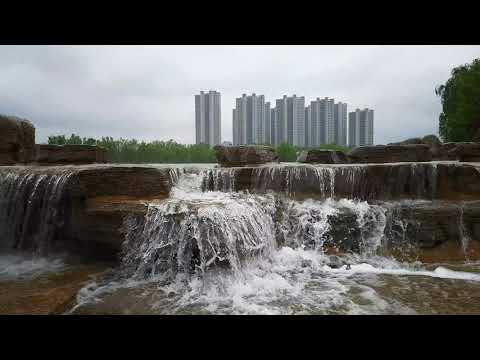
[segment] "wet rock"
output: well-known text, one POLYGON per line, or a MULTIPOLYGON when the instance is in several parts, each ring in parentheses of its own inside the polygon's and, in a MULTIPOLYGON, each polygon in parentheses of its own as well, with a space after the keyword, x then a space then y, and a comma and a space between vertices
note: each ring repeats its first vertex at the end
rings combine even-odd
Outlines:
POLYGON ((5 234, 1 239, 5 245, 23 250, 44 251, 49 252, 53 250, 79 252, 101 258, 116 257, 124 240, 121 228, 124 216, 128 214, 144 214, 146 210, 145 202, 160 201, 168 196, 173 183, 172 169, 163 168, 130 167, 112 166, 85 165, 74 167, 50 167, 46 166, 26 167, 0 167, 0 233, 5 234))
POLYGON ((232 186, 227 186, 219 179, 230 178, 229 184, 234 183, 233 191, 247 190, 252 192, 263 193, 270 191, 287 195, 299 199, 311 197, 316 198, 325 198, 329 197, 365 200, 435 199, 456 200, 480 200, 480 166, 461 163, 427 163, 411 163, 383 164, 322 166, 304 165, 299 166, 283 165, 256 167, 246 167, 230 169, 214 169, 209 171, 204 184, 204 190, 227 191, 232 191, 232 186))
POLYGON ((463 162, 480 162, 480 143, 476 143, 470 142, 472 143, 457 143, 445 144, 445 149, 442 151, 445 153, 448 160, 455 160, 463 162))
POLYGON ((351 163, 385 163, 408 162, 426 162, 432 160, 432 155, 429 146, 424 144, 413 144, 409 145, 387 145, 365 146, 358 147, 352 150, 348 155, 351 163))
POLYGON ((324 234, 325 240, 322 246, 329 248, 335 248, 343 252, 353 251, 354 252, 359 252, 361 244, 361 230, 357 221, 357 215, 345 208, 341 213, 328 216, 328 222, 331 228, 324 234))
POLYGON ((35 152, 35 127, 27 120, 11 116, 6 116, 0 115, 0 165, 12 165, 18 163, 28 163, 33 160, 35 152))
POLYGON ((277 161, 278 157, 274 148, 269 146, 255 145, 233 146, 224 146, 217 145, 214 148, 218 163, 222 166, 241 166, 267 163, 277 161))
POLYGON ((328 261, 328 262, 326 265, 333 269, 337 269, 340 268, 346 264, 345 261, 338 256, 334 255, 330 255, 328 261))
POLYGON ((343 164, 348 163, 348 159, 346 155, 341 151, 330 150, 310 149, 312 150, 306 150, 302 151, 297 160, 297 162, 308 163, 338 164, 343 164))
POLYGON ((36 146, 36 152, 35 161, 39 164, 80 164, 103 163, 107 163, 107 154, 106 149, 98 146, 82 145, 49 145, 41 144, 36 146))

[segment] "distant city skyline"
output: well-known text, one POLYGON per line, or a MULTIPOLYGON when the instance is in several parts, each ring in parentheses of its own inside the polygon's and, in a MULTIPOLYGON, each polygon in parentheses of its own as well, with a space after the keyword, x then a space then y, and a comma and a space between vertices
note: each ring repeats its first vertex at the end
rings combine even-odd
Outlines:
POLYGON ((374 113, 372 109, 366 108, 362 110, 357 109, 349 114, 349 121, 347 122, 348 105, 344 102, 335 103, 335 99, 326 97, 322 99, 317 98, 306 105, 305 97, 295 95, 289 96, 285 95, 280 99, 275 99, 275 107, 271 108, 270 102, 265 101, 265 96, 254 93, 250 95, 245 94, 235 99, 235 106, 232 111, 232 145, 257 144, 266 144, 277 145, 283 141, 299 147, 316 147, 326 144, 335 144, 341 146, 358 146, 374 144, 374 113))
POLYGON ((371 108, 375 111, 375 143, 379 144, 400 141, 406 138, 438 133, 438 118, 441 111, 441 100, 435 94, 435 87, 447 81, 453 68, 480 57, 480 46, 448 46, 418 45, 414 46, 366 45, 317 46, 313 45, 227 45, 205 46, 201 45, 117 46, 93 45, 71 46, 8 46, 0 46, 0 112, 29 119, 36 125, 36 134, 39 142, 46 142, 49 135, 74 133, 84 137, 134 138, 140 141, 173 140, 183 143, 195 143, 193 95, 202 90, 215 89, 221 93, 222 141, 232 141, 232 107, 239 95, 253 92, 264 95, 271 109, 284 94, 304 96, 307 105, 319 96, 327 96, 348 104, 348 110, 371 108))

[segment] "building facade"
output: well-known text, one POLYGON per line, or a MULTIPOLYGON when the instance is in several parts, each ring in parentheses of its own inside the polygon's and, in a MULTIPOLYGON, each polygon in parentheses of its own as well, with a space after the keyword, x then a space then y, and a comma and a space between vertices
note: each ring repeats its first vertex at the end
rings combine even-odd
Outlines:
POLYGON ((259 95, 253 94, 249 96, 243 94, 241 98, 236 98, 236 107, 233 111, 232 117, 233 141, 234 145, 253 144, 259 144, 263 143, 267 137, 265 118, 266 107, 265 103, 265 99, 263 95, 259 95))
POLYGON ((340 146, 347 146, 347 104, 340 102, 334 105, 334 116, 333 125, 334 129, 333 142, 334 143, 340 146))
POLYGON ((195 117, 196 139, 196 144, 207 144, 211 146, 218 145, 221 143, 221 101, 220 93, 215 91, 210 91, 207 93, 201 91, 199 95, 195 95, 195 117))
POLYGON ((349 134, 348 145, 352 147, 370 145, 374 145, 374 110, 366 108, 364 110, 356 109, 356 112, 349 112, 349 131, 348 129, 349 134))
POLYGON ((305 123, 305 98, 294 95, 290 97, 284 95, 282 99, 277 99, 276 102, 275 114, 276 136, 276 145, 284 142, 301 147, 305 147, 305 130, 306 132, 305 123))

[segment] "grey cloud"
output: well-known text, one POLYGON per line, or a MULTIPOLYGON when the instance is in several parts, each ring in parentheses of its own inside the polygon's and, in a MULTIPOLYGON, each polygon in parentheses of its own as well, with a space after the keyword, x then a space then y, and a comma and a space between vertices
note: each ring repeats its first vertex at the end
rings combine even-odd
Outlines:
POLYGON ((109 136, 150 140, 157 139, 171 139, 188 143, 194 142, 194 94, 201 90, 217 89, 222 95, 222 137, 226 140, 231 139, 231 116, 235 98, 244 93, 264 94, 267 101, 273 102, 284 94, 305 95, 307 103, 318 97, 332 97, 339 101, 347 102, 350 110, 360 107, 369 107, 375 110, 375 143, 384 143, 429 133, 437 133, 440 102, 434 92, 435 86, 446 81, 452 68, 480 56, 480 46, 256 46, 0 46, 0 112, 30 118, 36 124, 38 141, 45 141, 50 134, 74 132, 83 136, 109 136))

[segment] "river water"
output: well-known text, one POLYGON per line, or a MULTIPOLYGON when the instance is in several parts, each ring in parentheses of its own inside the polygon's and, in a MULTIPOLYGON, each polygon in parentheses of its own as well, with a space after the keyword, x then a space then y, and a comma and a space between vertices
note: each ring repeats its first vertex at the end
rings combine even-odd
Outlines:
MULTIPOLYGON (((446 263, 424 263, 414 259, 395 258, 382 251, 386 240, 385 228, 389 222, 387 208, 380 204, 343 199, 310 199, 296 200, 271 193, 254 194, 247 192, 221 191, 202 191, 204 172, 195 167, 187 167, 179 173, 178 180, 167 200, 150 204, 144 218, 126 216, 124 223, 126 235, 120 264, 98 264, 85 266, 66 256, 42 256, 19 252, 4 252, 0 257, 0 283, 6 291, 0 292, 0 300, 5 312, 12 312, 20 298, 40 296, 49 288, 50 294, 62 289, 55 312, 67 314, 480 314, 480 262, 469 260, 468 256, 458 261, 446 263), (352 251, 341 252, 331 251, 330 240, 340 226, 334 219, 348 219, 345 243, 352 251)), ((35 313, 36 307, 33 303, 29 311, 35 313)))

